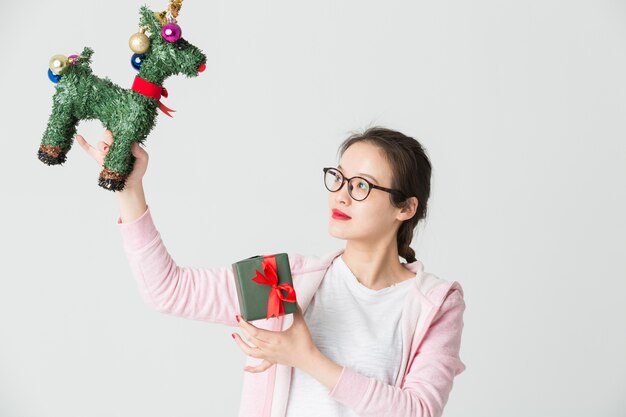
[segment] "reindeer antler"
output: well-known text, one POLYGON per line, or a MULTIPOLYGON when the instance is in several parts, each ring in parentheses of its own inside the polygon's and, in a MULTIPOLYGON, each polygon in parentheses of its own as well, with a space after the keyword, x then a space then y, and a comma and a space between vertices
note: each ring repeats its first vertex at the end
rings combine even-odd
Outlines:
POLYGON ((154 16, 159 22, 163 26, 171 20, 175 23, 177 22, 176 18, 177 18, 181 8, 183 0, 170 0, 169 4, 166 10, 159 12, 154 12, 154 16))
POLYGON ((182 5, 183 0, 170 0, 167 11, 174 19, 174 21, 177 17, 180 11, 180 9, 182 5))

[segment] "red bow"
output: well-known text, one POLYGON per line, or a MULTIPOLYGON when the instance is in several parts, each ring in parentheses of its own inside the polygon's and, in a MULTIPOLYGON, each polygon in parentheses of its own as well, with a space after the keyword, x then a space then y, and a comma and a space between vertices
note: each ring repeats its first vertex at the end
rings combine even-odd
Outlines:
POLYGON ((296 302, 296 298, 295 291, 291 284, 286 283, 284 284, 278 285, 278 280, 276 262, 275 256, 263 256, 262 266, 264 275, 256 269, 256 275, 251 279, 259 284, 270 285, 272 286, 269 294, 267 315, 266 319, 269 319, 272 315, 277 317, 284 314, 284 305, 280 300, 291 302, 296 302), (281 290, 288 291, 288 296, 283 296, 281 290))
POLYGON ((156 100, 159 100, 158 104, 159 104, 158 108, 168 116, 173 117, 169 112, 175 112, 175 110, 169 108, 162 103, 160 101, 161 96, 168 97, 168 91, 163 87, 150 82, 136 75, 131 89, 145 96, 150 97, 156 100))

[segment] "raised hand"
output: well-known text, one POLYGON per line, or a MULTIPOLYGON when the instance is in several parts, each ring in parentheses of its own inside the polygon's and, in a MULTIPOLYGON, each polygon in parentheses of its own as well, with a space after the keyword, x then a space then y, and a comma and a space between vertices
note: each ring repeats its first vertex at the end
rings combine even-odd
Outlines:
MULTIPOLYGON (((131 151, 133 155, 136 159, 131 173, 126 180, 125 189, 133 187, 141 186, 143 177, 147 169, 149 157, 147 152, 136 142, 132 144, 131 151)), ((105 130, 104 136, 103 140, 97 143, 97 149, 88 143, 82 135, 77 134, 74 138, 85 151, 97 162, 100 167, 104 166, 104 160, 114 140, 111 130, 105 130)))

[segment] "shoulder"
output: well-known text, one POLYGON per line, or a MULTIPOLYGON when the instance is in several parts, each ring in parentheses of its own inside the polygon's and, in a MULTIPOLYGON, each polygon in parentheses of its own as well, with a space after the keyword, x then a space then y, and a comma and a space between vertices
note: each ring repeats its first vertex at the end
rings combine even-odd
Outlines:
POLYGON ((463 302, 464 292, 462 286, 458 281, 448 280, 425 270, 421 261, 418 260, 406 266, 416 272, 416 286, 421 295, 429 301, 435 306, 442 306, 445 302, 446 304, 463 302))
POLYGON ((321 255, 304 255, 296 253, 288 253, 288 256, 292 275, 297 275, 316 272, 322 272, 326 271, 335 258, 343 252, 343 249, 330 251, 321 255))

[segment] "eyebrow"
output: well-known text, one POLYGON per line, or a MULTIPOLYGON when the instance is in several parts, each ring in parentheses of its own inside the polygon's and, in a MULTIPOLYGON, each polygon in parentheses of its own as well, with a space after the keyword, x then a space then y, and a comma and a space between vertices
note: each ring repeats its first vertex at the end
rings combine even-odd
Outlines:
MULTIPOLYGON (((373 176, 363 173, 357 173, 357 175, 362 176, 368 177, 374 181, 374 182, 378 184, 378 182, 373 176)), ((337 168, 342 169, 341 165, 338 165, 337 168)))

